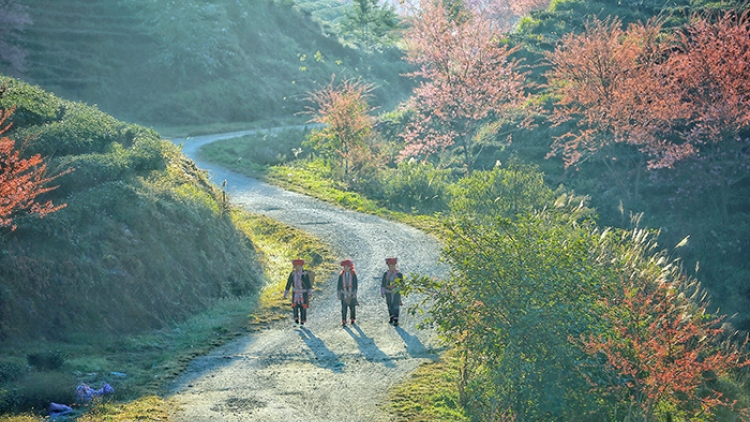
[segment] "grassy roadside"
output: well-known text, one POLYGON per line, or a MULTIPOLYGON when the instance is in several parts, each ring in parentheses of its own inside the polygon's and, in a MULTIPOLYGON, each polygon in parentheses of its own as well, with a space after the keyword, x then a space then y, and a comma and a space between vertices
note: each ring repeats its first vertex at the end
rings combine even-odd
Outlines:
POLYGON ((155 126, 154 129, 165 137, 172 138, 178 138, 198 136, 213 134, 250 130, 260 130, 288 126, 304 125, 307 119, 299 116, 291 116, 293 117, 259 120, 248 122, 222 122, 203 125, 189 125, 179 126, 175 125, 167 126, 155 126))
POLYGON ((302 129, 289 129, 275 132, 262 131, 257 134, 213 142, 200 149, 201 158, 221 165, 243 175, 260 179, 292 191, 305 194, 350 210, 375 215, 392 220, 401 222, 431 233, 437 233, 440 223, 431 216, 407 214, 382 207, 378 203, 355 192, 349 191, 328 174, 328 170, 319 165, 319 161, 292 161, 295 151, 301 151, 299 158, 307 157, 309 152, 302 151, 302 143, 307 132, 302 129))
MULTIPOLYGON (((113 397, 88 408, 76 408, 74 415, 80 421, 92 422, 105 421, 166 420, 176 411, 174 403, 163 397, 166 385, 185 368, 193 358, 277 319, 287 317, 287 306, 280 296, 290 267, 290 260, 299 256, 305 258, 310 264, 309 268, 319 274, 327 274, 335 269, 329 249, 317 239, 305 233, 265 217, 234 210, 232 216, 235 223, 248 237, 258 250, 266 286, 258 296, 219 301, 208 311, 195 316, 168 329, 128 337, 70 338, 64 342, 0 346, 0 352, 8 359, 25 360, 30 350, 50 350, 50 356, 65 357, 60 370, 40 372, 31 377, 25 393, 38 398, 39 409, 50 401, 68 403, 73 402, 75 379, 83 379, 96 390, 106 381, 116 389, 113 397), (68 391, 60 386, 63 382, 70 384, 70 394, 59 397, 49 397, 50 391, 68 391), (112 377, 113 372, 126 374, 120 377, 112 377)), ((0 416, 0 422, 24 422, 45 420, 41 416, 34 414, 0 416)))
POLYGON ((460 404, 458 391, 456 387, 458 376, 456 360, 451 351, 447 351, 438 361, 423 364, 402 383, 391 388, 389 394, 392 413, 398 421, 419 422, 432 422, 436 421, 449 422, 466 422, 470 420, 464 413, 460 404))

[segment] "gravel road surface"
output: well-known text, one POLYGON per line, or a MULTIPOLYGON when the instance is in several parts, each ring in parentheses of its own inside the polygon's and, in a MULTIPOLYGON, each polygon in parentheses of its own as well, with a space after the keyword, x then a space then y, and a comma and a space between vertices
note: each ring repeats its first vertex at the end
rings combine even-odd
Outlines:
POLYGON ((233 204, 304 230, 329 243, 339 259, 353 259, 359 278, 359 306, 357 310, 357 325, 342 328, 340 322, 340 303, 335 296, 337 273, 317 275, 315 284, 323 288, 312 298, 305 329, 293 328, 291 318, 271 325, 269 329, 250 334, 194 360, 188 369, 175 380, 170 392, 181 406, 175 421, 205 422, 212 421, 317 422, 361 421, 374 422, 395 420, 388 412, 387 389, 400 382, 420 364, 437 358, 436 350, 440 345, 433 331, 418 330, 416 318, 405 314, 400 327, 389 326, 386 303, 379 295, 380 280, 386 268, 384 258, 391 256, 399 257, 398 268, 405 274, 412 272, 439 277, 447 276, 447 268, 438 261, 440 246, 435 239, 413 228, 369 215, 353 212, 243 176, 199 159, 198 152, 201 146, 217 140, 241 136, 253 131, 226 134, 172 139, 199 167, 208 170, 215 184, 227 181, 227 191, 233 204))

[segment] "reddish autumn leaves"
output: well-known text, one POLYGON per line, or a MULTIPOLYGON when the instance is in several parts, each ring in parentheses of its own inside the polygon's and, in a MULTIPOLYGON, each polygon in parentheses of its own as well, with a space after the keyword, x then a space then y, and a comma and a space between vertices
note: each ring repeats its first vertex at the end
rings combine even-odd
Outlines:
MULTIPOLYGON (((46 176, 47 167, 39 153, 27 159, 21 158, 20 152, 15 149, 15 141, 7 137, 1 137, 0 142, 0 227, 9 227, 15 231, 14 218, 21 213, 35 214, 42 217, 62 208, 66 205, 54 205, 51 201, 37 202, 37 197, 56 188, 45 186, 58 176, 50 177, 46 176)), ((4 125, 7 119, 14 110, 7 111, 0 110, 0 134, 6 132, 9 126, 4 125)))
POLYGON ((607 333, 582 335, 576 342, 587 353, 598 358, 598 364, 582 369, 593 389, 620 404, 627 404, 625 420, 653 421, 658 408, 678 410, 686 415, 706 417, 708 421, 718 407, 734 407, 734 399, 725 396, 716 389, 717 381, 734 370, 750 365, 746 351, 747 342, 735 343, 721 325, 721 318, 708 313, 706 302, 688 296, 699 296, 702 292, 698 284, 686 279, 677 265, 668 262, 665 252, 648 257, 647 251, 656 245, 648 240, 645 230, 636 230, 626 259, 618 262, 619 283, 615 283, 613 292, 600 298, 601 320, 608 328, 607 333))
POLYGON ((658 21, 630 25, 625 31, 618 20, 589 22, 583 34, 570 34, 564 37, 559 47, 549 57, 553 67, 548 75, 551 88, 560 97, 552 117, 556 122, 575 121, 577 128, 554 142, 552 154, 561 152, 568 166, 590 155, 604 151, 615 142, 634 145, 649 158, 650 168, 670 167, 687 157, 708 155, 717 144, 735 141, 740 131, 750 127, 750 25, 747 14, 739 16, 729 12, 713 21, 703 17, 696 17, 691 25, 676 33, 665 33, 658 21))
POLYGON ((320 151, 336 162, 340 161, 344 177, 348 174, 351 163, 357 160, 357 156, 362 154, 365 141, 372 131, 373 119, 368 113, 372 110, 367 100, 373 87, 360 81, 346 80, 336 83, 334 75, 329 85, 320 90, 310 94, 309 99, 315 105, 307 110, 314 116, 311 121, 322 124, 321 128, 314 131, 309 137, 309 143, 316 150, 320 151))
POLYGON ((661 28, 657 21, 644 24, 632 24, 627 30, 623 30, 620 20, 614 19, 605 22, 594 21, 587 24, 582 34, 569 34, 563 37, 561 44, 549 57, 553 67, 549 74, 550 87, 559 97, 552 115, 553 122, 559 123, 576 121, 577 130, 569 132, 555 141, 552 154, 561 151, 566 165, 570 165, 597 153, 607 154, 607 147, 619 142, 633 144, 645 149, 652 147, 659 142, 659 135, 670 129, 670 118, 675 111, 672 107, 677 102, 675 98, 663 98, 667 95, 664 85, 664 80, 660 79, 658 64, 666 48, 660 38, 661 28))
POLYGON ((408 61, 418 66, 418 70, 408 75, 421 81, 420 85, 414 91, 412 102, 416 114, 407 127, 403 137, 406 143, 402 156, 424 156, 456 148, 463 157, 464 167, 470 172, 474 162, 473 150, 479 130, 488 122, 502 119, 504 113, 518 106, 523 99, 524 74, 519 71, 519 63, 510 56, 517 50, 501 43, 501 34, 494 27, 491 20, 473 10, 454 5, 453 9, 447 9, 443 1, 423 0, 411 21, 411 26, 405 35, 408 61))

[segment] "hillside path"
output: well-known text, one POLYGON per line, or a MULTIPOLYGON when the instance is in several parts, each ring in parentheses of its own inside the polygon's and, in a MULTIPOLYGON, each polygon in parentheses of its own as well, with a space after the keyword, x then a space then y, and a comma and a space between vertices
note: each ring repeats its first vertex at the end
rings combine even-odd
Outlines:
POLYGON ((438 341, 435 332, 415 329, 416 319, 402 311, 402 324, 398 327, 389 326, 386 303, 379 295, 381 277, 386 268, 384 258, 391 256, 399 257, 398 268, 406 275, 412 272, 439 277, 447 276, 447 268, 438 261, 440 246, 435 239, 411 227, 372 216, 350 211, 240 175, 199 159, 198 153, 201 146, 217 140, 241 136, 252 131, 171 140, 201 168, 208 170, 213 182, 220 185, 226 179, 230 202, 250 212, 264 215, 306 231, 330 244, 339 259, 353 259, 359 279, 357 325, 342 328, 340 322, 340 305, 335 292, 338 273, 316 275, 316 285, 323 288, 312 298, 305 329, 293 328, 291 318, 273 323, 268 329, 249 334, 194 360, 186 371, 177 378, 170 389, 172 396, 181 406, 174 420, 190 422, 239 421, 290 422, 391 421, 387 399, 387 388, 400 382, 420 364, 437 358, 438 341))

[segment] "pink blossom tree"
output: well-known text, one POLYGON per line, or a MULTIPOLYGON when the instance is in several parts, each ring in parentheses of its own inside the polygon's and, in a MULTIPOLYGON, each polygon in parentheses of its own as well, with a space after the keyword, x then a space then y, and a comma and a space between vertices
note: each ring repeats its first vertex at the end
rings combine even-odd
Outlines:
POLYGON ((338 162, 343 172, 343 177, 347 178, 352 161, 357 161, 357 156, 366 152, 367 146, 365 142, 372 132, 374 118, 368 114, 373 109, 368 103, 368 98, 373 89, 373 85, 357 80, 346 79, 336 84, 334 74, 329 85, 318 91, 310 93, 308 99, 315 105, 308 108, 307 113, 314 115, 310 122, 322 124, 321 128, 313 130, 305 144, 322 153, 330 159, 334 168, 338 162))
MULTIPOLYGON (((748 147, 750 142, 742 133, 750 127, 750 23, 747 13, 740 16, 729 12, 715 20, 698 16, 675 36, 664 34, 658 21, 630 25, 625 31, 618 20, 588 22, 583 33, 566 35, 556 50, 548 56, 553 68, 548 74, 550 87, 558 99, 551 117, 556 123, 574 122, 576 127, 556 140, 549 155, 562 154, 566 167, 595 156, 612 170, 619 157, 613 146, 622 144, 634 146, 641 154, 635 168, 670 168, 689 158, 707 171, 705 181, 716 181, 717 208, 726 214, 729 187, 750 174, 748 147)), ((621 190, 631 196, 626 183, 616 177, 621 190)))
POLYGON ((471 173, 475 159, 475 148, 480 131, 488 122, 498 122, 507 113, 521 105, 525 98, 523 87, 525 76, 520 70, 520 63, 511 56, 518 50, 503 43, 502 36, 493 26, 492 22, 477 11, 456 4, 450 10, 440 0, 421 0, 419 8, 414 11, 405 38, 408 61, 418 66, 418 70, 407 75, 420 81, 410 102, 415 111, 415 118, 410 122, 402 135, 406 143, 401 157, 427 156, 449 150, 457 150, 463 158, 463 164, 467 172, 471 173))
POLYGON ((693 23, 681 32, 674 54, 670 55, 668 63, 673 89, 686 109, 687 115, 678 129, 680 144, 673 148, 685 153, 675 156, 668 148, 656 164, 661 167, 670 166, 682 159, 690 158, 690 172, 699 186, 709 193, 724 221, 729 221, 728 208, 734 185, 750 176, 750 139, 747 132, 750 127, 750 12, 739 15, 731 11, 713 20, 702 17, 695 18, 693 23))

